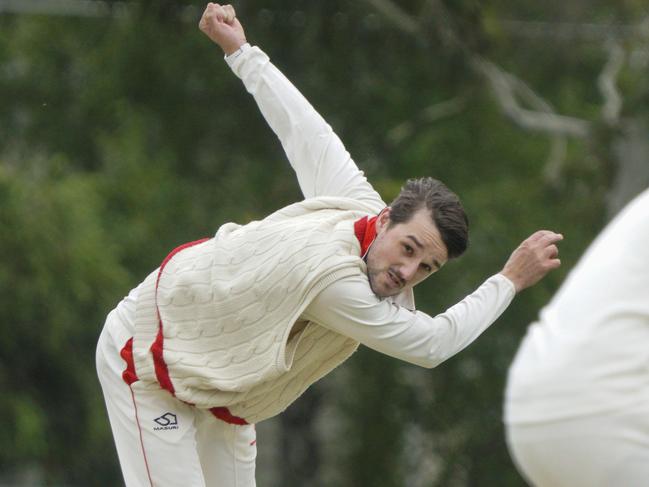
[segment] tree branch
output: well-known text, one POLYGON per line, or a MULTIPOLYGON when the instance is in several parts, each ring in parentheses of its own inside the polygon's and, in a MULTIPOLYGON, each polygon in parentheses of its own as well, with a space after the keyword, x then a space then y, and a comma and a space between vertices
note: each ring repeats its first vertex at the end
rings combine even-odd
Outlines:
POLYGON ((598 86, 604 99, 604 105, 602 109, 602 117, 604 121, 610 125, 616 125, 619 121, 620 114, 622 107, 622 99, 616 85, 617 78, 625 62, 625 53, 621 46, 613 41, 608 44, 609 57, 598 79, 598 86))
MULTIPOLYGON (((451 21, 440 23, 440 19, 447 15, 444 5, 438 0, 426 0, 422 8, 420 17, 426 25, 430 22, 438 31, 439 38, 446 40, 466 57, 468 65, 475 71, 486 79, 504 114, 513 122, 524 129, 537 132, 544 132, 552 136, 550 152, 544 166, 545 179, 556 185, 560 180, 561 169, 565 160, 567 143, 566 137, 587 138, 591 133, 592 123, 583 119, 557 114, 549 103, 540 96, 519 78, 506 71, 491 61, 477 55, 467 48, 449 26, 451 21), (534 110, 523 108, 522 101, 534 110)), ((619 116, 621 104, 615 85, 615 80, 621 68, 618 51, 612 50, 609 60, 600 77, 600 85, 606 101, 603 113, 606 120, 616 121, 619 116)), ((365 0, 390 20, 397 28, 422 40, 427 35, 421 23, 390 0, 365 0)), ((411 133, 414 127, 412 122, 403 122, 391 130, 393 141, 400 141, 411 133)))
MULTIPOLYGON (((537 95, 522 81, 490 61, 465 51, 469 58, 469 63, 472 68, 487 79, 501 107, 505 113, 514 123, 528 130, 540 131, 557 135, 565 135, 583 138, 589 134, 590 124, 586 121, 576 118, 556 114, 549 104, 543 100, 537 95), (539 111, 526 110, 519 104, 516 96, 517 92, 523 94, 539 111)), ((398 27, 405 32, 417 36, 423 35, 419 23, 410 15, 390 0, 365 0, 391 20, 398 27)), ((439 3, 434 0, 430 0, 430 8, 437 8, 439 3)))
POLYGON ((549 104, 536 95, 524 82, 503 70, 492 62, 482 58, 475 57, 473 63, 476 69, 487 78, 498 101, 505 114, 516 124, 526 129, 556 134, 573 136, 583 138, 589 134, 590 124, 586 121, 572 117, 555 114, 549 104), (516 93, 522 91, 529 100, 534 100, 536 106, 539 111, 534 111, 523 108, 518 102, 516 93))

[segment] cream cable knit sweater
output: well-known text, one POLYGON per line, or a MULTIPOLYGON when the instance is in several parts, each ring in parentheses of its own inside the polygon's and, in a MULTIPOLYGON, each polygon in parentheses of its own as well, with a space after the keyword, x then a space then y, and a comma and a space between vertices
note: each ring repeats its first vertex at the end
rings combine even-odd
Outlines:
MULTIPOLYGON (((360 256, 360 246, 353 232, 353 222, 371 211, 363 203, 343 198, 317 198, 303 201, 282 209, 263 220, 241 226, 230 223, 222 226, 214 238, 178 253, 168 263, 161 275, 157 295, 157 304, 164 330, 164 357, 177 398, 204 408, 227 406, 234 415, 256 422, 281 412, 310 385, 343 361, 356 349, 359 343, 312 323, 289 340, 290 330, 312 298, 332 282, 347 276, 363 274, 365 265, 360 256)), ((138 378, 152 384, 156 379, 150 348, 158 332, 155 285, 157 273, 152 273, 139 290, 134 343, 134 357, 138 378)))

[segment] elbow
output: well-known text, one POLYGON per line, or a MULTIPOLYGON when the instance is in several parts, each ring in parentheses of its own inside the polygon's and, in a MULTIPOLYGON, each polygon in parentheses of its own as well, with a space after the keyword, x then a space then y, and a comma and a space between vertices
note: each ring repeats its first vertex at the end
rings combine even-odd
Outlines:
POLYGON ((436 367, 442 362, 439 358, 430 356, 416 364, 426 369, 432 369, 436 367))
POLYGON ((425 356, 422 361, 423 363, 421 364, 424 368, 429 369, 435 368, 448 358, 448 357, 442 350, 438 341, 436 341, 428 345, 425 356))
POLYGON ((419 349, 418 353, 414 353, 395 355, 395 357, 417 366, 427 369, 431 369, 436 367, 442 363, 447 357, 443 356, 440 356, 439 350, 436 349, 439 347, 431 347, 432 349, 423 350, 419 349))

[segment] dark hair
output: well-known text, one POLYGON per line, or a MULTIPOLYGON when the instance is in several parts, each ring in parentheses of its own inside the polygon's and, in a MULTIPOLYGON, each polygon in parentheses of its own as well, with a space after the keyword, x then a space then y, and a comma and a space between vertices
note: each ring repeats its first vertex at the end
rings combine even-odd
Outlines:
POLYGON ((407 223, 417 211, 425 206, 431 213, 432 219, 440 233, 448 252, 448 259, 458 257, 464 253, 468 245, 468 218, 457 195, 441 182, 430 177, 415 179, 410 179, 406 181, 399 194, 391 204, 390 221, 390 227, 399 223, 407 223))

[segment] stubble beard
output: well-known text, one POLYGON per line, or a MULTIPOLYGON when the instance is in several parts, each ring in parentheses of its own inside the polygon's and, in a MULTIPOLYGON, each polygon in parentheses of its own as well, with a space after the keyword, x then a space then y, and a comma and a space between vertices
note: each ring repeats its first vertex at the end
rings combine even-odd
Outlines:
POLYGON ((385 280, 390 283, 390 279, 387 275, 389 268, 374 268, 368 260, 367 269, 368 280, 371 288, 375 295, 381 298, 385 298, 397 295, 401 292, 403 288, 384 288, 383 290, 379 289, 381 286, 378 282, 381 277, 385 275, 385 280))
POLYGON ((397 295, 402 291, 402 287, 398 288, 388 287, 380 284, 381 276, 385 282, 392 282, 388 275, 389 267, 382 267, 379 265, 375 265, 375 261, 374 257, 377 244, 380 244, 380 237, 377 237, 370 248, 365 259, 366 261, 368 279, 370 287, 374 294, 380 298, 385 298, 397 295))

